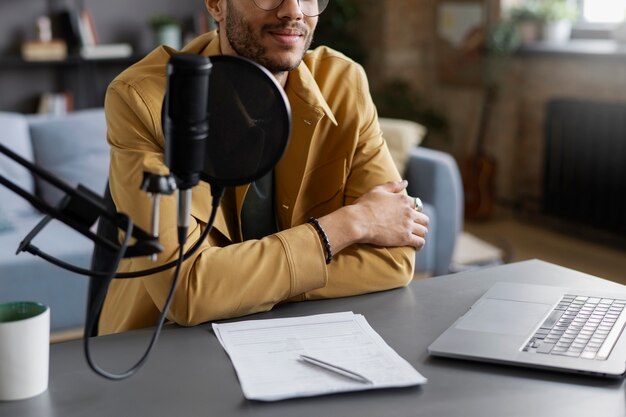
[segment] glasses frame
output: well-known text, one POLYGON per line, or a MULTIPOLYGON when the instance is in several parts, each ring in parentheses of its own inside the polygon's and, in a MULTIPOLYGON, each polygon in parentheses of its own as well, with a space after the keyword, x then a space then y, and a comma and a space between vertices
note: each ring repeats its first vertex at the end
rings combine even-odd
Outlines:
MULTIPOLYGON (((303 15, 307 17, 317 17, 321 15, 326 9, 327 8, 329 3, 330 3, 330 0, 328 0, 326 5, 323 10, 321 10, 318 14, 312 15, 310 15, 304 12, 300 4, 302 0, 297 0, 298 4, 303 15)), ((285 0, 279 0, 276 6, 270 9, 266 9, 262 7, 257 4, 257 0, 252 0, 256 7, 264 11, 272 11, 277 9, 283 4, 285 0)))

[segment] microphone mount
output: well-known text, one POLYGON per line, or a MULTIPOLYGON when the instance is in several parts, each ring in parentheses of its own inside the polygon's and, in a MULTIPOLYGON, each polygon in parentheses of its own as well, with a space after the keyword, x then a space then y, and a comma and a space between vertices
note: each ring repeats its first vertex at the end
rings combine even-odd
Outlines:
POLYGON ((287 146, 291 131, 291 114, 288 100, 282 88, 266 69, 248 59, 231 56, 214 56, 197 67, 198 59, 178 53, 174 84, 191 94, 198 105, 190 105, 186 94, 175 94, 171 101, 164 103, 164 136, 183 138, 182 142, 166 141, 165 161, 172 175, 164 176, 145 173, 140 189, 150 194, 154 211, 150 233, 135 227, 129 216, 110 207, 105 199, 80 184, 74 188, 0 144, 0 152, 65 193, 65 197, 55 206, 25 190, 0 174, 0 183, 22 197, 46 215, 19 245, 18 252, 27 251, 67 270, 92 277, 89 300, 84 341, 84 350, 89 366, 98 374, 108 379, 119 380, 129 377, 144 364, 157 340, 171 304, 183 262, 198 250, 211 231, 224 188, 249 183, 271 171, 282 156, 287 146), (94 363, 89 352, 89 340, 96 325, 111 280, 143 277, 164 271, 175 266, 173 280, 150 343, 141 359, 126 372, 118 374, 106 372, 94 363), (41 251, 30 242, 53 219, 58 219, 94 242, 97 248, 105 248, 116 255, 106 265, 111 267, 109 272, 87 270, 68 264, 41 251), (173 193, 177 188, 179 193, 179 255, 177 259, 142 271, 116 272, 121 258, 141 256, 152 256, 164 250, 158 239, 159 196, 173 193), (212 197, 211 210, 207 223, 199 238, 188 251, 184 252, 185 233, 191 202, 191 189, 201 180, 210 184, 212 197), (115 228, 109 239, 91 231, 98 218, 102 227, 109 223, 115 228), (117 234, 119 230, 125 231, 123 241, 118 243, 117 234), (212 89, 209 94, 207 71, 211 76, 212 89), (208 136, 209 124, 212 132, 208 136))
MULTIPOLYGON (((159 233, 160 203, 160 199, 161 195, 171 195, 176 190, 177 186, 175 178, 171 175, 160 175, 148 172, 144 172, 142 183, 140 189, 148 194, 152 201, 151 233, 154 239, 158 239, 159 233)), ((150 256, 151 261, 156 261, 157 257, 156 253, 150 256)))
MULTIPOLYGON (((19 164, 40 178, 66 193, 65 197, 54 207, 41 198, 28 192, 0 174, 0 183, 25 199, 37 209, 47 215, 27 234, 20 244, 16 253, 24 251, 37 255, 40 251, 31 242, 35 237, 53 218, 59 220, 91 240, 96 244, 101 245, 112 251, 119 251, 121 247, 119 243, 99 236, 90 230, 100 216, 104 217, 119 228, 125 229, 127 224, 132 222, 128 216, 122 213, 108 211, 103 198, 80 184, 75 189, 47 171, 35 165, 0 143, 0 152, 15 162, 19 164)), ((158 239, 137 227, 133 227, 132 236, 135 240, 135 244, 128 246, 123 257, 147 256, 161 252, 163 248, 158 239)))

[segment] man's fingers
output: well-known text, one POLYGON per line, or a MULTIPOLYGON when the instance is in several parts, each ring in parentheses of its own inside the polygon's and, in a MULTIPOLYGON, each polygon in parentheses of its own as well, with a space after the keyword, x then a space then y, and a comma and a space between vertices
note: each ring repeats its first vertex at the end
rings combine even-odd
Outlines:
POLYGON ((396 193, 400 192, 406 188, 408 184, 408 180, 404 180, 400 181, 394 181, 385 183, 380 186, 381 187, 385 190, 392 193, 396 193))
POLYGON ((420 224, 427 228, 429 224, 429 217, 425 214, 419 211, 415 217, 415 222, 420 224))
POLYGON ((425 246, 426 242, 426 237, 428 233, 428 226, 429 218, 425 215, 421 213, 418 213, 419 215, 415 222, 412 230, 413 238, 412 246, 414 246, 417 250, 421 250, 425 246))
POLYGON ((425 238, 428 233, 428 228, 420 224, 416 224, 414 234, 415 234, 420 237, 425 238))

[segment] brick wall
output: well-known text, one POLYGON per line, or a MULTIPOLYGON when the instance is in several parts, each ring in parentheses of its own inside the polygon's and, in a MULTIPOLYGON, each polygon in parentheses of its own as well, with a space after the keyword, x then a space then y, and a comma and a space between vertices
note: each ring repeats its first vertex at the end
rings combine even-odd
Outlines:
MULTIPOLYGON (((623 58, 571 56, 532 55, 515 57, 499 63, 499 92, 497 101, 492 111, 485 144, 488 151, 498 161, 498 174, 496 180, 497 195, 501 203, 520 205, 535 210, 541 196, 541 183, 543 164, 543 128, 545 103, 553 97, 571 97, 598 100, 626 100, 626 66, 623 58)), ((364 0, 363 15, 363 40, 368 45, 369 61, 365 64, 373 86, 387 79, 398 78, 408 81, 428 99, 429 103, 443 112, 450 123, 452 140, 448 142, 438 138, 431 138, 429 146, 447 151, 460 158, 473 151, 483 95, 481 88, 453 85, 440 80, 437 65, 439 49, 436 32, 436 20, 437 0, 364 0)), ((498 0, 489 0, 492 19, 498 13, 498 0)))

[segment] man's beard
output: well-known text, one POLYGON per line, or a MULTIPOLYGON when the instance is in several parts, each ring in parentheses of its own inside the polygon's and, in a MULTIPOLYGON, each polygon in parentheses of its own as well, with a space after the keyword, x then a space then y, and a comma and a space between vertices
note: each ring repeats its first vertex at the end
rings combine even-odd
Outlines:
POLYGON ((258 34, 255 34, 250 26, 236 9, 233 4, 232 0, 228 0, 228 13, 226 19, 226 35, 229 42, 234 51, 240 56, 250 59, 263 66, 272 73, 276 74, 292 70, 297 67, 300 63, 304 54, 310 46, 312 41, 312 35, 303 23, 298 23, 295 24, 287 22, 271 25, 266 25, 261 28, 260 33, 264 33, 270 30, 279 30, 287 28, 296 29, 302 33, 305 40, 305 46, 302 51, 303 55, 295 62, 273 59, 267 55, 267 50, 261 44, 258 34))

